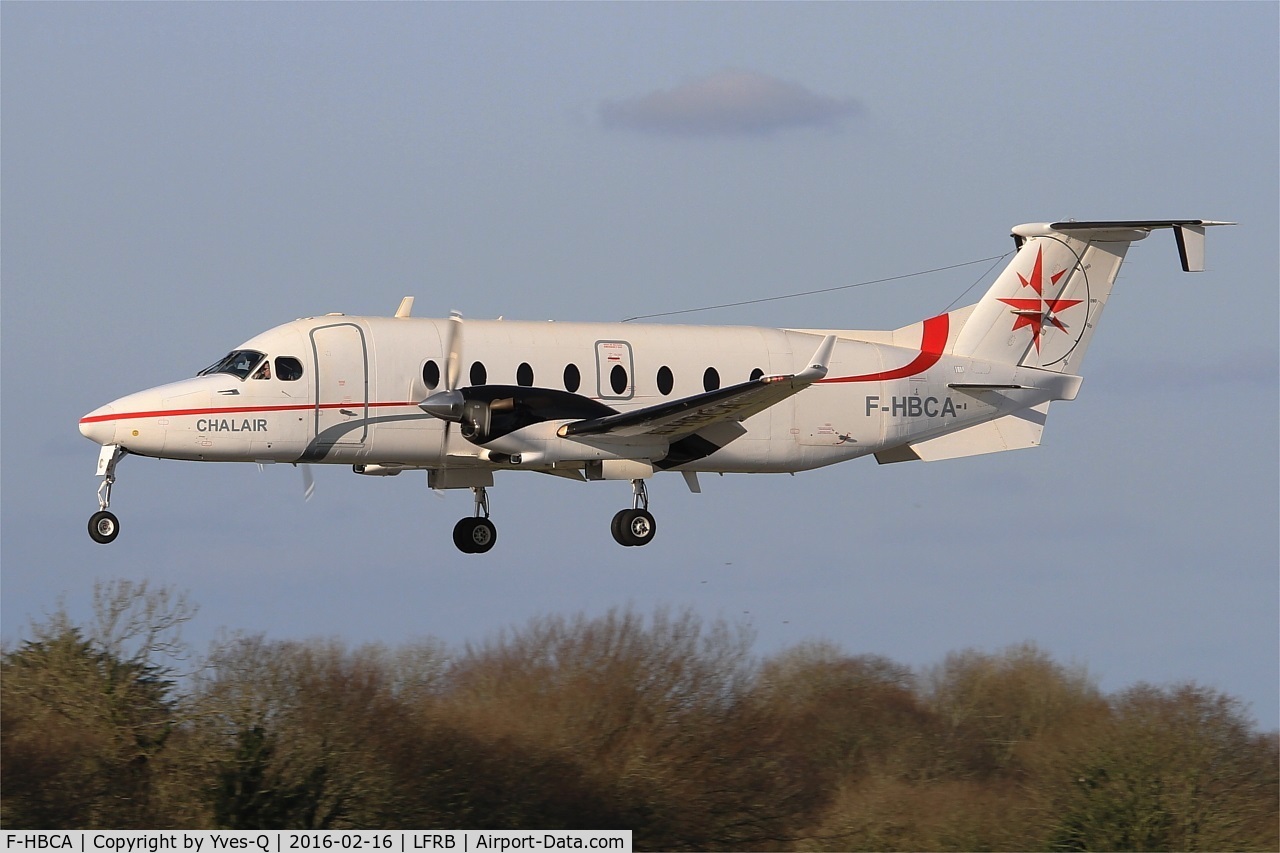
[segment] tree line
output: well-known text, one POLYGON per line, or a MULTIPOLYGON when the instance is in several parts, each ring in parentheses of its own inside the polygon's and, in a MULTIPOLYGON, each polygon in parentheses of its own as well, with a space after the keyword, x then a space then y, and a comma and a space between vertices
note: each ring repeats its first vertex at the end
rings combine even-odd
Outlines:
POLYGON ((4 653, 0 665, 0 822, 6 828, 338 829, 349 828, 545 829, 631 828, 636 850, 1280 850, 1278 734, 1258 731, 1237 699, 1195 684, 1137 685, 1108 695, 1081 666, 1064 666, 1030 643, 991 653, 963 650, 922 671, 815 641, 758 659, 748 629, 665 609, 647 616, 622 608, 597 617, 544 617, 460 649, 430 640, 394 647, 349 647, 336 640, 285 641, 229 636, 196 661, 179 639, 196 608, 169 589, 122 581, 96 586, 93 619, 77 625, 62 607, 4 653))

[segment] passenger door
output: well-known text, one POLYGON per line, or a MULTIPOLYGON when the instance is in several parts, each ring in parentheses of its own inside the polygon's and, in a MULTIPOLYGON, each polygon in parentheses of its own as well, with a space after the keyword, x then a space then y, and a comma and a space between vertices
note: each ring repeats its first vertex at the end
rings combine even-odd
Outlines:
POLYGON ((316 443, 320 448, 364 446, 368 432, 369 396, 369 354, 364 330, 355 323, 342 322, 314 328, 310 334, 315 362, 315 429, 316 443))
POLYGON ((635 396, 634 368, 631 345, 624 341, 605 340, 596 342, 597 380, 597 394, 600 399, 629 400, 635 396))

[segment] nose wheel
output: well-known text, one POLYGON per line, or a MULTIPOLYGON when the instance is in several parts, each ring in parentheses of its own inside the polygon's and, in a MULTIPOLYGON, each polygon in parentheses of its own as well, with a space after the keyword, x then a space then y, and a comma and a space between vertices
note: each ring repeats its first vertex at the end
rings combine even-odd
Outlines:
POLYGON ((88 533, 94 541, 104 545, 113 541, 119 534, 119 523, 117 517, 109 511, 101 510, 91 516, 88 525, 88 533))
POLYGON ((98 474, 103 477, 98 489, 98 495, 100 510, 91 516, 88 525, 89 536, 97 543, 108 544, 115 540, 119 533, 120 526, 117 516, 108 510, 112 488, 116 478, 115 473, 116 465, 128 452, 118 445, 107 445, 102 448, 98 463, 98 474))
POLYGON ((656 522, 653 515, 648 510, 648 495, 644 480, 638 479, 632 481, 633 495, 633 508, 619 511, 613 518, 611 524, 611 532, 615 540, 621 545, 629 547, 646 545, 652 540, 656 532, 656 522))
POLYGON ((455 526, 453 533, 454 545, 464 553, 472 554, 485 553, 494 546, 497 536, 496 527, 489 519, 487 492, 484 487, 472 487, 475 498, 475 513, 473 517, 463 518, 455 526))

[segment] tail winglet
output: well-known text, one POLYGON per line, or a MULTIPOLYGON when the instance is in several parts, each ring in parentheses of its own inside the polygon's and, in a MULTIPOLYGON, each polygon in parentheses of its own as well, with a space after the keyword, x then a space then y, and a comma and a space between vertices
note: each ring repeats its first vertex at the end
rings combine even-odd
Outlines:
POLYGON ((1184 271, 1203 271, 1205 228, 1236 223, 1195 219, 1171 220, 1071 221, 1020 225, 1011 230, 1018 249, 1012 261, 968 316, 953 345, 952 354, 997 363, 1016 364, 1064 373, 1077 373, 1129 246, 1157 229, 1173 228, 1184 271))

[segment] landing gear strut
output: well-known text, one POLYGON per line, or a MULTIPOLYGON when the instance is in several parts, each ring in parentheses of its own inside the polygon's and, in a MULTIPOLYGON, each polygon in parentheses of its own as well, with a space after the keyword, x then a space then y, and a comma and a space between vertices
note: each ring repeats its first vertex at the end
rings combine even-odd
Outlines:
POLYGON ((102 448, 98 464, 98 472, 103 478, 98 489, 98 497, 100 510, 92 515, 88 524, 88 532, 93 540, 101 544, 106 544, 115 540, 119 532, 119 522, 117 517, 108 510, 113 485, 115 481, 115 468, 120 459, 128 452, 118 445, 107 445, 102 448))
POLYGON ((497 533, 495 525, 489 520, 489 508, 486 488, 482 486, 473 486, 475 505, 474 516, 461 519, 455 526, 453 533, 454 542, 457 548, 464 553, 474 554, 488 552, 496 542, 497 533))
POLYGON ((615 541, 624 546, 640 546, 652 541, 657 528, 654 517, 648 510, 648 496, 644 479, 632 479, 633 495, 633 507, 619 512, 612 518, 611 531, 615 541))

